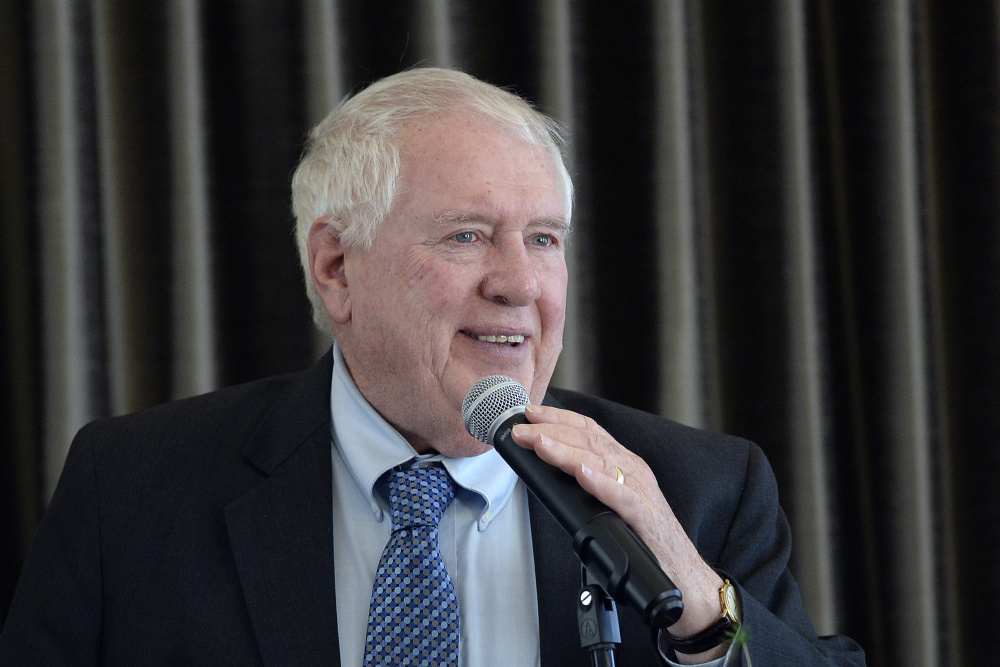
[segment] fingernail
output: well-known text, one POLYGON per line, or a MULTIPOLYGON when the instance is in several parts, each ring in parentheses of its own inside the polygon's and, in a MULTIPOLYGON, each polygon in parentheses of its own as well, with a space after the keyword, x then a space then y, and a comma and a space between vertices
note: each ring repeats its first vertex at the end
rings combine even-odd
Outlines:
POLYGON ((542 411, 542 407, 530 404, 525 406, 525 411, 534 414, 540 414, 542 411))
POLYGON ((592 472, 591 469, 586 466, 587 465, 581 463, 581 469, 583 474, 589 476, 593 473, 592 472))
POLYGON ((519 424, 513 427, 513 435, 520 437, 528 435, 529 431, 528 427, 522 424, 519 424))

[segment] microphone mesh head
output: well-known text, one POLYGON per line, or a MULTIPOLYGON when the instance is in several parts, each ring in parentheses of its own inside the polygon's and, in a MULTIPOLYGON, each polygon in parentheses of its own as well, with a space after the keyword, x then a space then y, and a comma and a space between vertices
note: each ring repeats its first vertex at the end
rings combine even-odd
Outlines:
POLYGON ((527 392, 521 384, 510 378, 499 375, 483 377, 473 385, 463 402, 462 412, 465 425, 471 435, 485 444, 492 445, 489 439, 489 431, 494 421, 509 409, 530 404, 527 392))

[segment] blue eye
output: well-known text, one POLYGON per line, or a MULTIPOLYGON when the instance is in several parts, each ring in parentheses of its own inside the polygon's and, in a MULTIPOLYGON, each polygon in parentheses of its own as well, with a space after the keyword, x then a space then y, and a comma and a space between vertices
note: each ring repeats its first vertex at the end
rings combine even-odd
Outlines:
POLYGON ((470 232, 461 232, 453 237, 456 242, 465 244, 474 242, 476 238, 474 233, 470 232))
POLYGON ((551 246, 553 242, 553 238, 548 235, 540 235, 532 238, 532 243, 537 246, 543 247, 547 247, 551 246))

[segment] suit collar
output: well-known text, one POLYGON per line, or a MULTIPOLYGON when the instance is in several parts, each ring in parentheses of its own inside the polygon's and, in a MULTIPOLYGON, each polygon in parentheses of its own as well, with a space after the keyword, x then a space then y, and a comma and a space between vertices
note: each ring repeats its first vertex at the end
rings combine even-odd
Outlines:
POLYGON ((243 450, 244 456, 265 475, 270 475, 302 445, 321 429, 328 438, 330 417, 329 396, 333 359, 329 350, 313 367, 305 371, 289 375, 284 386, 275 395, 274 399, 263 414, 243 450))
POLYGON ((333 555, 331 445, 328 401, 332 362, 329 352, 312 369, 288 377, 286 384, 278 391, 244 448, 244 455, 265 477, 261 483, 225 507, 227 530, 249 614, 264 664, 337 664, 339 660, 333 555))

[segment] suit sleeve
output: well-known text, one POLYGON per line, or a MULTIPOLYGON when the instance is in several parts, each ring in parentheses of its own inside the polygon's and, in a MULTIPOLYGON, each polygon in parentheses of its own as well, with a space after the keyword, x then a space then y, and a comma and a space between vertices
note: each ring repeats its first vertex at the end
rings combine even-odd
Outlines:
POLYGON ((788 563, 791 550, 791 535, 787 520, 779 504, 775 477, 766 458, 758 447, 751 444, 742 494, 726 536, 718 567, 736 580, 742 594, 743 608, 743 623, 749 634, 746 646, 754 665, 865 665, 865 659, 862 649, 849 638, 840 636, 818 638, 804 608, 797 585, 788 569, 788 563))
POLYGON ((0 640, 0 665, 93 665, 97 662, 102 611, 101 584, 100 524, 94 459, 90 427, 84 427, 74 440, 54 495, 36 534, 24 565, 0 640))

